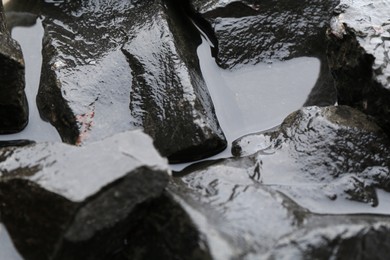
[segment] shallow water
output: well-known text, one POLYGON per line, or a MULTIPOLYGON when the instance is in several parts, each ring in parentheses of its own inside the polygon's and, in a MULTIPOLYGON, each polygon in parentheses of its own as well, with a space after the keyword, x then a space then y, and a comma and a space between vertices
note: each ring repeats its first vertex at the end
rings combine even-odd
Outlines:
POLYGON ((0 259, 3 260, 19 260, 23 259, 15 249, 12 243, 8 233, 4 226, 0 223, 0 246, 1 244, 0 253, 0 259))
MULTIPOLYGON (((201 70, 204 77, 214 104, 218 120, 226 136, 229 146, 225 151, 208 159, 226 158, 231 156, 231 143, 238 138, 251 133, 263 131, 274 127, 280 124, 287 115, 302 107, 308 96, 314 86, 319 75, 320 67, 320 63, 319 59, 306 57, 297 58, 287 61, 275 61, 272 63, 262 63, 255 65, 246 65, 234 70, 225 70, 220 68, 211 56, 209 43, 204 38, 202 43, 197 49, 201 70)), ((191 164, 180 164, 171 166, 173 171, 179 171, 191 164)))
POLYGON ((42 47, 43 28, 40 20, 38 19, 36 24, 32 27, 27 28, 25 27, 17 27, 12 30, 12 37, 20 43, 25 61, 26 73, 26 86, 25 90, 29 105, 29 123, 25 129, 20 133, 9 135, 0 135, 0 140, 10 140, 25 139, 37 141, 61 141, 60 136, 54 127, 40 118, 39 112, 35 101, 39 86, 42 57, 41 53, 42 47))

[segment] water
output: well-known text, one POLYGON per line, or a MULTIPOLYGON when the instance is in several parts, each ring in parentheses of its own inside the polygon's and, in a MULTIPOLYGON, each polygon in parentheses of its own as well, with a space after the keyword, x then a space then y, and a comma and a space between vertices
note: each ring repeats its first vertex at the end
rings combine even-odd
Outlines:
POLYGON ((8 233, 4 226, 0 223, 0 246, 1 244, 0 251, 0 259, 3 260, 21 260, 23 259, 15 249, 12 243, 8 233))
MULTIPOLYGON (((278 126, 283 121, 286 116, 302 107, 318 78, 320 70, 320 63, 319 59, 306 57, 297 58, 287 61, 275 61, 269 64, 263 63, 255 65, 247 65, 235 70, 225 70, 220 68, 215 62, 211 55, 210 45, 204 38, 202 43, 197 49, 201 70, 203 75, 215 107, 217 117, 227 139, 229 146, 225 151, 208 159, 226 158, 231 156, 230 148, 232 142, 238 138, 251 133, 262 131, 278 126)), ((191 164, 171 165, 172 170, 179 171, 191 164)))
POLYGON ((29 123, 25 129, 19 133, 8 135, 0 135, 0 140, 10 140, 25 139, 37 141, 57 141, 61 142, 60 136, 54 127, 40 118, 39 112, 35 101, 39 85, 42 60, 41 49, 42 51, 42 45, 43 29, 41 21, 38 19, 36 24, 32 27, 27 28, 23 27, 15 27, 12 32, 12 37, 20 43, 25 61, 26 73, 26 86, 25 90, 29 105, 29 123))

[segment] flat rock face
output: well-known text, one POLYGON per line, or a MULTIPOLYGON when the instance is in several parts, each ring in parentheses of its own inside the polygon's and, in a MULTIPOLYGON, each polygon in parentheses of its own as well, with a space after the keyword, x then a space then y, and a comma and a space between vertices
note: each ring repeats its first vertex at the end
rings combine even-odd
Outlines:
POLYGON ((388 50, 390 47, 390 26, 388 18, 388 14, 390 10, 389 2, 380 0, 370 1, 354 1, 342 0, 336 10, 336 16, 332 17, 331 28, 329 31, 329 37, 331 41, 328 52, 329 58, 329 64, 335 79, 338 92, 338 98, 339 104, 343 104, 355 107, 364 112, 377 118, 377 122, 384 128, 387 133, 390 133, 389 107, 390 93, 390 67, 388 50))
POLYGON ((28 109, 27 100, 24 91, 25 84, 24 75, 24 62, 22 53, 19 44, 14 41, 11 37, 6 26, 2 3, 0 3, 0 82, 0 134, 7 134, 19 132, 28 124, 28 109))
POLYGON ((168 1, 151 0, 138 3, 131 1, 116 1, 108 3, 101 1, 84 1, 80 3, 64 4, 57 7, 43 6, 45 17, 43 23, 45 28, 42 79, 38 99, 38 105, 43 116, 55 125, 66 142, 80 144, 99 139, 127 129, 141 128, 152 137, 158 150, 173 162, 189 161, 202 158, 223 150, 226 146, 226 141, 215 116, 213 106, 200 71, 195 49, 201 40, 192 24, 183 17, 178 16, 179 8, 168 1))
POLYGON ((378 218, 361 215, 355 216, 342 214, 369 213, 389 214, 388 186, 390 161, 388 157, 390 141, 385 133, 363 113, 348 107, 309 107, 291 114, 277 131, 244 137, 235 143, 233 149, 239 157, 194 165, 174 175, 176 184, 172 190, 201 213, 216 230, 217 236, 209 239, 209 245, 224 244, 230 249, 228 258, 216 257, 216 259, 274 259, 295 257, 300 260, 307 257, 319 259, 340 258, 352 259, 356 257, 374 255, 383 260, 387 254, 381 243, 376 244, 370 239, 388 241, 388 217, 378 218), (326 214, 339 214, 333 216, 326 214))
POLYGON ((97 143, 93 143, 84 147, 76 147, 58 143, 44 143, 34 144, 24 147, 9 147, 0 150, 0 209, 2 221, 7 228, 17 248, 26 259, 91 259, 113 253, 116 247, 120 247, 130 228, 127 224, 134 217, 141 217, 132 214, 136 207, 161 195, 168 182, 168 168, 167 161, 159 156, 152 144, 152 140, 140 131, 124 133, 97 143), (104 243, 108 247, 100 247, 104 243))

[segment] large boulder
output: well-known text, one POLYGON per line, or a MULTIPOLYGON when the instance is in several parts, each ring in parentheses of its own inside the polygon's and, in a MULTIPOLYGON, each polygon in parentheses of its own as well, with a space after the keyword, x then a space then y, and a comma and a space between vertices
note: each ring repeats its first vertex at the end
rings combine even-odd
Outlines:
MULTIPOLYGON (((271 63, 275 60, 285 60, 303 56, 317 57, 321 62, 320 74, 316 84, 307 100, 305 105, 334 105, 336 98, 333 82, 328 66, 326 56, 326 33, 333 10, 339 1, 335 0, 276 1, 270 0, 241 0, 237 1, 227 0, 191 0, 192 5, 211 26, 200 21, 199 25, 208 35, 214 45, 214 55, 219 66, 226 69, 232 69, 239 68, 246 64, 271 63)), ((199 21, 199 16, 195 16, 194 20, 199 21)))
POLYGON ((24 74, 25 70, 23 57, 21 49, 18 43, 11 38, 5 23, 5 17, 2 3, 0 3, 0 82, 0 134, 7 134, 19 132, 24 129, 28 122, 28 106, 26 96, 24 91, 25 85, 25 79, 24 74))
POLYGON ((162 158, 154 148, 151 139, 140 131, 123 133, 97 143, 92 143, 84 147, 77 147, 59 143, 38 143, 23 147, 9 147, 0 149, 0 209, 1 221, 6 227, 16 247, 25 259, 107 259, 124 245, 124 241, 134 224, 140 222, 144 217, 137 208, 161 197, 168 182, 169 170, 166 159, 162 158))
MULTIPOLYGON (((171 162, 179 162, 195 160, 220 152, 226 147, 226 141, 217 121, 212 103, 199 67, 196 49, 201 40, 199 34, 189 20, 181 14, 180 7, 167 0, 151 0, 134 3, 130 1, 119 1, 109 2, 91 1, 66 2, 58 5, 42 4, 41 9, 45 17, 43 23, 45 30, 43 45, 43 63, 40 87, 37 100, 41 115, 52 123, 57 129, 65 142, 81 145, 128 129, 141 128, 154 139, 154 144, 163 156, 167 156, 171 162)), ((15 10, 23 10, 14 5, 15 10)))
POLYGON ((388 18, 390 7, 387 1, 382 0, 360 1, 355 1, 341 0, 336 12, 336 16, 333 17, 329 34, 330 43, 328 51, 329 64, 336 83, 339 104, 352 106, 376 118, 378 124, 382 126, 389 135, 390 133, 390 67, 388 51, 390 47, 390 26, 388 18))

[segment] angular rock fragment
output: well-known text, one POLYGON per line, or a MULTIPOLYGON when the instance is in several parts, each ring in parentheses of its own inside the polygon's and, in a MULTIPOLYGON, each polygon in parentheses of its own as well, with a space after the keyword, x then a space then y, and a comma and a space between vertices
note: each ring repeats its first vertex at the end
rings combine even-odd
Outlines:
POLYGON ((215 34, 211 39, 216 47, 216 61, 222 68, 231 69, 238 68, 246 64, 256 64, 262 62, 271 62, 275 60, 285 60, 303 56, 318 57, 321 62, 321 71, 316 84, 307 100, 305 105, 333 105, 336 99, 336 95, 326 59, 326 32, 333 10, 337 4, 338 0, 272 1, 255 0, 251 1, 247 0, 233 1, 191 0, 193 7, 200 12, 205 19, 211 23, 210 27, 198 25, 210 35, 215 34), (210 32, 211 28, 215 32, 210 32))
POLYGON ((104 259, 117 250, 123 248, 123 242, 135 219, 143 219, 141 215, 135 213, 137 207, 160 197, 168 182, 168 168, 166 160, 160 157, 152 145, 152 140, 139 131, 120 134, 106 140, 83 147, 75 147, 60 143, 40 143, 20 148, 16 147, 4 148, 0 150, 0 208, 1 220, 9 232, 17 249, 25 259, 104 259))
MULTIPOLYGON (((242 156, 250 154, 257 159, 258 175, 262 183, 269 185, 295 199, 299 204, 316 212, 341 213, 348 208, 338 207, 329 202, 337 199, 364 202, 374 206, 378 206, 378 197, 376 187, 389 192, 390 164, 390 159, 388 155, 390 151, 390 141, 386 134, 371 120, 361 112, 345 106, 321 108, 315 107, 306 108, 296 112, 287 117, 279 129, 273 132, 266 132, 241 138, 233 143, 233 154, 242 156)), ((352 204, 350 210, 354 211, 356 204, 352 204)))
POLYGON ((24 70, 25 72, 23 56, 20 47, 17 42, 12 39, 6 27, 2 3, 0 3, 0 134, 7 134, 19 132, 28 124, 28 106, 26 97, 24 91, 25 85, 24 70))
POLYGON ((49 120, 59 131, 64 141, 71 143, 82 144, 132 128, 141 128, 153 138, 155 145, 162 155, 168 157, 171 162, 180 162, 198 159, 217 153, 226 147, 226 141, 217 121, 213 106, 200 71, 195 49, 200 42, 199 35, 188 19, 181 15, 177 7, 167 0, 154 0, 137 2, 123 1, 104 2, 92 1, 65 3, 56 7, 45 5, 43 9, 46 17, 43 22, 45 27, 42 80, 38 97, 38 105, 43 116, 49 120))
POLYGON ((390 7, 387 1, 382 0, 362 1, 347 1, 341 0, 339 5, 336 10, 337 14, 332 20, 331 27, 329 33, 330 44, 328 50, 329 64, 336 83, 339 104, 352 106, 377 119, 377 123, 390 135, 390 59, 389 55, 390 41, 390 28, 389 17, 390 7))

